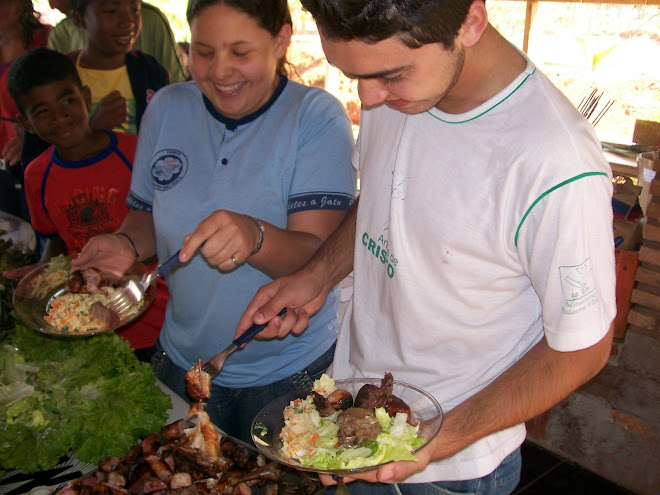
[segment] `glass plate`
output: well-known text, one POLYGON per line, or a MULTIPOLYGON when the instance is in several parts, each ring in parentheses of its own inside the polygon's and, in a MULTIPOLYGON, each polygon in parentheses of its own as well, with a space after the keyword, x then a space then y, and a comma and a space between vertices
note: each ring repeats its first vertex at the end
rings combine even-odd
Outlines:
MULTIPOLYGON (((49 262, 36 268, 20 280, 14 292, 13 299, 13 305, 17 315, 25 324, 38 331, 46 334, 65 338, 86 337, 105 333, 116 330, 128 324, 144 313, 153 301, 157 287, 153 282, 146 291, 142 307, 135 313, 121 320, 118 326, 108 329, 85 332, 70 332, 64 333, 59 331, 44 320, 50 308, 51 301, 57 296, 65 292, 67 277, 60 277, 56 279, 50 279, 46 276, 52 271, 49 262)), ((141 263, 135 263, 126 275, 147 273, 149 269, 141 263)))
POLYGON ((6 238, 11 239, 14 244, 20 243, 31 252, 35 250, 36 246, 36 235, 31 225, 23 219, 2 211, 0 211, 0 238, 6 238))
MULTIPOLYGON (((305 466, 295 459, 288 457, 282 450, 282 442, 280 438, 280 432, 284 425, 283 411, 293 399, 306 397, 311 391, 302 394, 296 391, 291 392, 274 400, 261 410, 252 423, 251 435, 256 447, 268 458, 299 470, 338 475, 347 475, 376 469, 384 464, 352 469, 326 470, 305 466)), ((425 439, 424 444, 414 451, 413 454, 428 444, 438 433, 443 421, 443 413, 440 405, 432 395, 418 387, 394 379, 393 386, 393 394, 404 401, 410 406, 413 420, 418 418, 422 423, 418 434, 425 439)), ((334 380, 336 388, 348 391, 355 398, 362 385, 369 384, 380 387, 382 378, 354 378, 334 380)))

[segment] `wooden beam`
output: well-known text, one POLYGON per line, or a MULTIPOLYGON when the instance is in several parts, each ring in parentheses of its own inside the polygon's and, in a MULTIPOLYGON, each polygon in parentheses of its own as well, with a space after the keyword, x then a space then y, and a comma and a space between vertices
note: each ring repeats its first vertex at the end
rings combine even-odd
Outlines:
MULTIPOLYGON (((526 1, 526 6, 525 23, 524 28, 522 49, 524 53, 528 53, 530 33, 533 22, 540 2, 569 3, 607 4, 616 5, 660 5, 660 0, 582 0, 512 0, 515 1, 526 1)), ((491 1, 498 1, 496 0, 488 0, 491 1)))
POLYGON ((529 41, 531 28, 536 12, 538 8, 538 0, 526 0, 526 9, 524 30, 523 41, 523 46, 522 48, 524 53, 528 53, 529 41))

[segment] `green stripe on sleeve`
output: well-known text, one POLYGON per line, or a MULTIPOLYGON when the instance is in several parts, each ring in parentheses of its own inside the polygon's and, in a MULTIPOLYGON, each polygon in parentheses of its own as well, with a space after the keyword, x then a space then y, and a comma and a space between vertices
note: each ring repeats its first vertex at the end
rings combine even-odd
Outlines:
POLYGON ((518 236, 524 222, 530 213, 533 208, 545 197, 552 192, 561 187, 568 184, 585 177, 592 176, 607 176, 606 172, 588 172, 576 176, 566 180, 554 186, 543 193, 536 199, 528 209, 520 222, 516 231, 515 238, 515 246, 517 246, 518 236))

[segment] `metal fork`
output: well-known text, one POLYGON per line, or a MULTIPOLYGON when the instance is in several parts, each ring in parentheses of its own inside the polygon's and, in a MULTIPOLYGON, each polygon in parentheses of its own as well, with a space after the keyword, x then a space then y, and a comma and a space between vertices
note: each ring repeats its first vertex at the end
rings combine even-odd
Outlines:
MULTIPOLYGON (((210 375, 211 379, 217 375, 221 371, 228 356, 229 356, 244 344, 252 339, 268 325, 268 322, 261 324, 254 324, 245 331, 242 335, 237 338, 226 348, 218 354, 208 360, 202 367, 202 371, 210 375)), ((287 309, 283 308, 278 314, 277 316, 283 316, 287 309)))
POLYGON ((121 283, 121 287, 105 307, 113 311, 120 317, 134 305, 138 303, 142 300, 147 289, 157 278, 164 276, 181 263, 178 257, 180 250, 154 270, 146 274, 140 275, 130 275, 123 278, 121 283))

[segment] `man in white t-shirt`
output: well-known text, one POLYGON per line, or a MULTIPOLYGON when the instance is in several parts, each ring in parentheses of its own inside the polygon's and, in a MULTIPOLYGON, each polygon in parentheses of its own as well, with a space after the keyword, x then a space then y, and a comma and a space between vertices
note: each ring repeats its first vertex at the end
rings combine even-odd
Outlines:
POLYGON ((536 67, 489 24, 484 0, 382 1, 301 0, 316 19, 327 60, 357 82, 363 106, 360 132, 352 160, 361 178, 361 195, 340 227, 300 272, 262 287, 239 322, 238 335, 253 322, 271 321, 261 338, 302 332, 330 289, 353 270, 355 291, 341 328, 332 369, 333 377, 382 377, 385 372, 430 391, 443 406, 445 421, 437 437, 417 454, 418 462, 397 462, 355 477, 377 484, 352 483, 350 493, 450 493, 509 494, 517 487, 520 470, 520 445, 525 439, 524 422, 551 408, 600 371, 608 359, 612 339, 611 324, 615 314, 615 279, 611 200, 611 171, 592 127, 536 67), (283 318, 273 316, 284 306, 290 309, 283 318))

